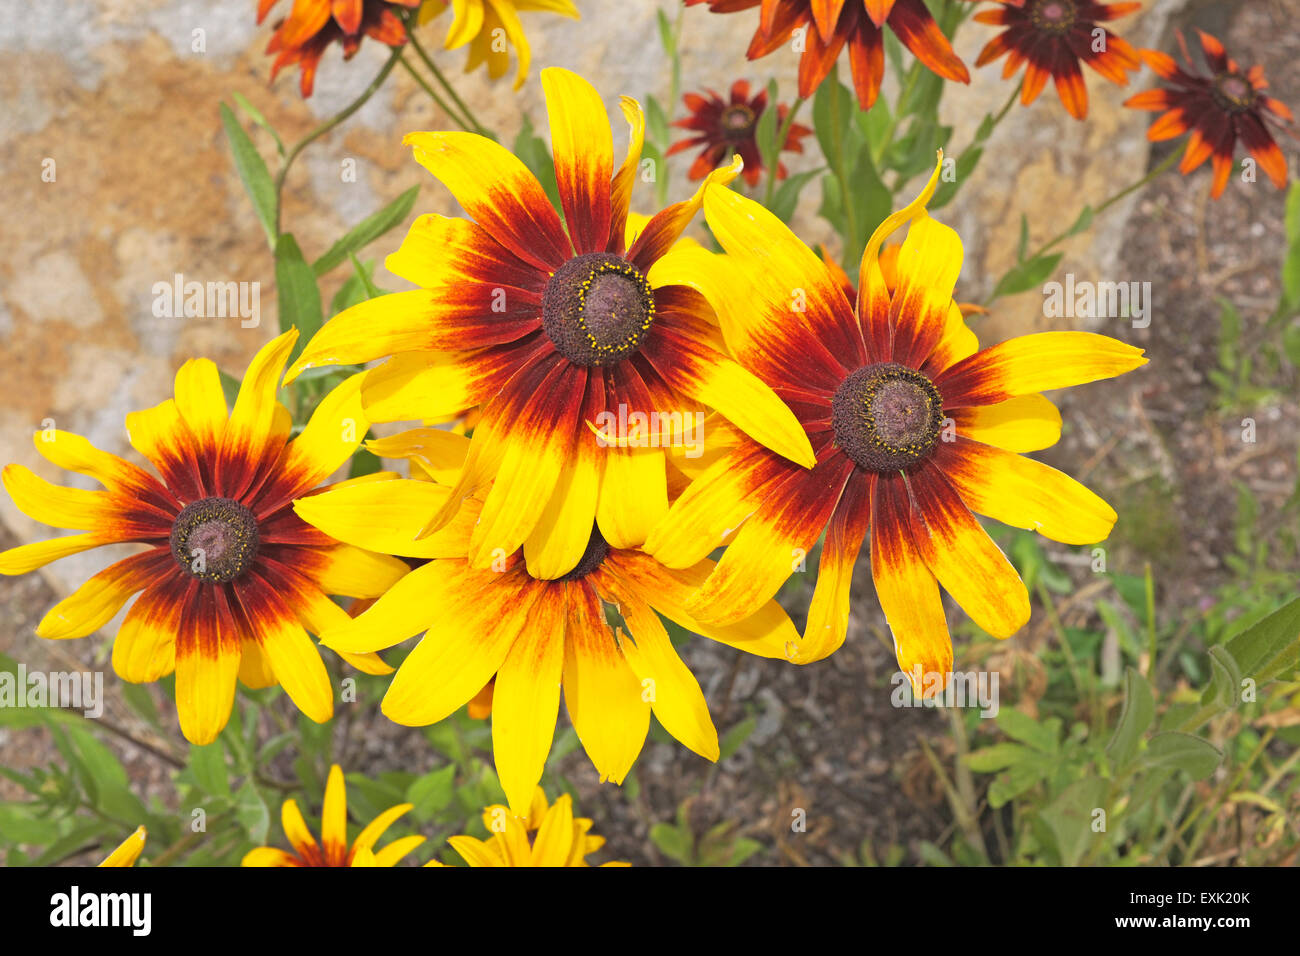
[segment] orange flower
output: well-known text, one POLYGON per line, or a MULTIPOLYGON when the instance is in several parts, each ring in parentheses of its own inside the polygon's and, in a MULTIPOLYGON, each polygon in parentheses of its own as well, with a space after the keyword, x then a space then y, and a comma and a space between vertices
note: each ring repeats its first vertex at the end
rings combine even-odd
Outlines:
MULTIPOLYGON (((1157 88, 1132 96, 1124 105, 1137 109, 1167 111, 1149 128, 1147 136, 1150 141, 1163 141, 1191 132, 1179 170, 1186 176, 1212 157, 1214 177, 1211 196, 1217 199, 1224 191, 1231 172, 1236 143, 1239 139, 1279 189, 1286 186, 1288 171, 1286 159, 1266 126, 1267 121, 1292 123, 1292 113, 1286 105, 1262 92, 1269 86, 1259 65, 1243 72, 1235 60, 1228 57, 1220 41, 1198 30, 1203 53, 1213 75, 1206 77, 1183 71, 1172 57, 1158 51, 1142 50, 1141 55, 1150 68, 1173 85, 1173 89, 1157 88)), ((1196 70, 1181 31, 1177 36, 1190 70, 1196 70)))
POLYGON ((867 110, 875 103, 884 74, 885 55, 882 28, 887 24, 906 47, 932 71, 944 78, 969 84, 969 72, 921 0, 685 0, 688 6, 707 1, 713 13, 732 13, 761 5, 759 27, 746 54, 751 61, 774 52, 792 39, 796 31, 804 30, 804 50, 799 64, 798 85, 799 97, 808 98, 829 74, 842 50, 847 46, 854 85, 861 108, 867 110))
MULTIPOLYGON (((738 79, 731 88, 729 100, 725 100, 711 89, 704 95, 689 93, 682 98, 692 115, 674 122, 673 126, 693 131, 694 135, 672 144, 667 153, 671 155, 699 146, 704 147, 689 170, 691 180, 700 180, 717 167, 731 154, 740 153, 744 163, 743 176, 750 186, 757 185, 763 172, 762 158, 756 138, 758 123, 767 105, 767 93, 763 89, 751 97, 749 82, 738 79)), ((802 153, 802 138, 812 133, 811 128, 798 124, 791 124, 781 150, 802 153)), ((777 128, 784 124, 788 111, 788 106, 777 105, 777 128)), ((777 177, 783 179, 788 175, 784 164, 778 164, 777 177)))
MULTIPOLYGON (((266 53, 278 55, 272 67, 272 81, 285 65, 300 65, 300 91, 305 98, 312 94, 317 65, 324 52, 332 43, 341 42, 345 61, 355 55, 365 35, 393 47, 406 44, 406 32, 402 21, 391 8, 398 5, 410 8, 417 7, 421 0, 295 0, 287 18, 277 23, 266 53)), ((259 25, 278 0, 259 0, 258 19, 259 25)))
POLYGON ((1062 102, 1070 114, 1080 120, 1086 118, 1088 101, 1080 63, 1084 62, 1107 79, 1119 85, 1128 85, 1127 71, 1135 71, 1141 67, 1137 52, 1124 40, 1099 25, 1140 9, 1140 2, 1106 4, 1085 0, 1030 0, 1013 3, 1008 0, 999 0, 1003 9, 986 10, 975 14, 975 21, 1007 27, 983 48, 977 62, 978 67, 1010 54, 1003 71, 1004 79, 1013 76, 1022 64, 1028 62, 1020 102, 1029 106, 1041 93, 1049 77, 1053 79, 1062 102))

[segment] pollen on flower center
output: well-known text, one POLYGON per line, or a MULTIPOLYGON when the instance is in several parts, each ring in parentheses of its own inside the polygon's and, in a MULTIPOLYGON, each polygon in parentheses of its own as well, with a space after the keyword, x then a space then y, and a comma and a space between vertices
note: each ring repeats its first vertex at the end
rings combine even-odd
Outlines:
POLYGON ((943 420, 942 399, 932 382, 920 372, 894 363, 878 363, 857 369, 842 382, 832 399, 832 424, 836 443, 852 461, 864 469, 875 472, 890 472, 904 469, 922 458, 932 449, 940 434, 943 420))
POLYGON ((571 259, 556 270, 544 291, 542 305, 543 328, 559 352, 575 364, 590 366, 610 365, 628 357, 639 349, 654 319, 654 297, 648 282, 632 264, 617 256, 605 253, 588 253, 571 259))
POLYGON ((1074 25, 1078 14, 1073 0, 1035 0, 1031 12, 1031 21, 1040 29, 1054 33, 1064 33, 1074 25))
POLYGON ((577 565, 570 571, 557 580, 564 581, 575 581, 584 578, 595 571, 604 561, 609 554, 610 548, 597 527, 593 526, 592 532, 585 550, 577 565))
POLYGON ((191 576, 208 583, 223 583, 234 579, 247 570, 257 553, 259 534, 256 519, 250 510, 232 499, 210 497, 188 504, 176 517, 170 535, 170 547, 179 566, 191 576))

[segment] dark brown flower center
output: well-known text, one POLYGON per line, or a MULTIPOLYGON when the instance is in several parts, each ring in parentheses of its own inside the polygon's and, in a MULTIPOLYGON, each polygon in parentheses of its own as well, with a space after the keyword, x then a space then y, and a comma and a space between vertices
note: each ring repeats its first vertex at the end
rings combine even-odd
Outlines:
POLYGON ((918 371, 893 363, 879 363, 858 368, 842 382, 832 399, 832 424, 836 443, 852 461, 864 469, 874 472, 890 472, 902 470, 924 457, 933 447, 940 435, 943 419, 942 398, 930 379, 918 371))
POLYGON ((557 580, 564 581, 575 581, 584 578, 595 571, 602 564, 609 554, 610 547, 599 531, 598 527, 594 525, 586 548, 576 567, 557 580))
POLYGON ((654 296, 646 279, 631 263, 615 255, 604 253, 589 253, 570 259, 553 274, 543 294, 542 310, 543 328, 559 352, 575 364, 593 366, 613 364, 635 353, 640 347, 654 319, 654 296))
POLYGON ((237 502, 227 498, 211 497, 187 505, 175 519, 170 536, 171 550, 179 566, 192 577, 211 583, 223 583, 234 579, 246 571, 257 553, 259 534, 256 519, 251 511, 237 502))
POLYGON ((1230 112, 1243 112, 1251 109, 1255 105, 1256 93, 1252 84, 1244 77, 1236 73, 1224 73, 1216 77, 1214 87, 1215 96, 1221 107, 1230 112))
POLYGON ((1034 0, 1030 10, 1031 21, 1041 30, 1052 33, 1066 33, 1077 21, 1077 11, 1074 0, 1034 0))
POLYGON ((752 129, 756 121, 756 115, 752 108, 743 104, 735 104, 728 107, 722 112, 720 120, 722 128, 725 132, 734 138, 744 138, 752 129))

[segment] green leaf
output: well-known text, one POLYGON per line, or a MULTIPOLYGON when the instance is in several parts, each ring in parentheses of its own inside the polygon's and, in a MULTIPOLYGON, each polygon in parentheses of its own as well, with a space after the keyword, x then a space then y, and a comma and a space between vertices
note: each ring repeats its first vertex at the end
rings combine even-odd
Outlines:
POLYGON ((236 402, 241 386, 241 380, 228 373, 223 370, 219 370, 219 376, 225 400, 229 408, 233 408, 236 402))
POLYGON ((846 237, 843 264, 851 275, 856 274, 868 238, 892 211, 892 196, 884 184, 867 148, 863 147, 859 149, 849 182, 850 200, 854 208, 855 237, 846 237))
POLYGON ((1204 779, 1214 772, 1221 762, 1223 755, 1219 749, 1204 739, 1194 735, 1173 731, 1168 731, 1153 736, 1150 740, 1142 761, 1144 765, 1150 768, 1168 766, 1185 771, 1195 780, 1204 779))
POLYGON ((1022 213, 1017 251, 1017 263, 1023 263, 1028 255, 1028 247, 1030 239, 1030 231, 1027 216, 1022 213))
POLYGON ((791 175, 781 182, 774 195, 770 210, 775 216, 788 223, 794 212, 802 189, 811 179, 820 174, 822 170, 812 170, 791 175))
POLYGON ((975 772, 988 773, 997 772, 1026 761, 1041 759, 1033 749, 1014 743, 1002 742, 972 752, 965 757, 966 764, 975 772))
POLYGON ((377 473, 382 470, 382 460, 372 452, 364 448, 359 448, 353 453, 348 477, 354 478, 377 473))
POLYGON ((824 157, 833 172, 847 172, 843 167, 847 155, 846 148, 849 140, 853 119, 853 94, 833 73, 818 87, 813 99, 813 127, 824 157))
POLYGON ((420 189, 418 185, 410 188, 382 209, 363 220, 332 245, 329 250, 312 264, 312 271, 319 277, 347 260, 350 254, 357 253, 370 243, 406 220, 414 205, 420 189))
POLYGON ((660 822, 655 824, 651 827, 649 835, 651 840, 664 855, 675 861, 684 865, 690 865, 693 855, 693 847, 690 832, 667 823, 660 822))
POLYGON ((137 715, 141 717, 154 728, 161 728, 159 715, 151 693, 147 685, 122 682, 119 685, 123 697, 126 702, 137 715))
POLYGON ((282 333, 295 326, 298 330, 299 336, 294 352, 296 356, 321 326, 323 320, 321 298, 315 274, 304 258, 296 241, 291 233, 284 233, 276 244, 275 255, 275 268, 279 313, 279 326, 282 333))
POLYGON ((1128 764, 1136 754, 1142 736, 1150 726, 1155 716, 1154 698, 1149 682, 1136 669, 1129 667, 1125 676, 1125 696, 1115 732, 1105 750, 1113 766, 1119 768, 1128 764))
POLYGON ((250 779, 239 789, 236 800, 236 817, 247 834, 250 841, 257 845, 265 845, 270 823, 270 814, 267 804, 250 779))
POLYGON ((1216 645, 1208 649, 1211 665, 1211 683, 1202 697, 1202 704, 1213 704, 1224 710, 1235 709, 1240 700, 1242 681, 1240 668, 1226 648, 1216 645))
POLYGON ((1022 712, 1008 706, 1000 710, 995 719, 1000 729, 1010 737, 1033 748, 1041 753, 1050 754, 1056 753, 1059 747, 1059 720, 1053 719, 1041 724, 1022 712))
POLYGON ((530 118, 525 113, 521 128, 515 140, 513 151, 539 180, 552 204, 557 210, 561 209, 553 161, 547 143, 536 134, 530 118))
POLYGON ((676 45, 676 38, 671 24, 663 9, 658 9, 657 14, 657 25, 660 41, 669 59, 673 59, 677 56, 676 45))
MULTIPOLYGON (((340 313, 371 298, 368 287, 373 285, 371 278, 376 264, 374 260, 368 260, 361 265, 361 271, 355 271, 347 278, 331 300, 330 309, 331 317, 340 313)), ((300 378, 307 377, 305 372, 300 378)))
POLYGON ((218 741, 204 746, 190 745, 189 765, 199 786, 209 794, 228 797, 230 793, 227 762, 224 748, 222 742, 218 741))
POLYGON ((1055 839, 1062 866, 1076 866, 1095 840, 1104 838, 1104 831, 1093 831, 1096 810, 1109 811, 1105 805, 1108 783, 1099 777, 1089 777, 1071 784, 1047 807, 1041 811, 1041 816, 1055 839))
POLYGON ((719 748, 719 761, 725 760, 738 750, 753 732, 757 725, 757 718, 750 716, 734 726, 724 734, 720 741, 719 748))
POLYGON ((1064 253, 1054 253, 1041 255, 1022 263, 1006 272, 999 281, 992 295, 994 299, 1007 295, 1012 295, 1031 290, 1039 286, 1054 272, 1064 253))
POLYGON ((653 143, 666 148, 671 134, 668 117, 656 97, 649 94, 646 98, 646 132, 653 143))
POLYGON ((281 156, 285 156, 286 152, 283 142, 275 129, 258 109, 240 93, 236 91, 232 95, 236 103, 249 118, 271 135, 281 156))
POLYGON ((776 141, 778 132, 777 109, 778 86, 774 79, 769 81, 767 88, 767 106, 760 116, 755 129, 755 141, 759 150, 761 163, 769 175, 773 175, 778 163, 779 147, 776 141))
POLYGON ((763 845, 757 841, 746 837, 740 837, 733 842, 727 857, 723 863, 724 866, 733 867, 740 866, 753 855, 763 849, 763 845))
POLYGON ((1226 649, 1239 666, 1241 675, 1261 683, 1295 667, 1300 660, 1300 598, 1297 598, 1227 642, 1226 649))
POLYGON ((453 763, 416 778, 406 792, 406 802, 413 804, 412 816, 418 821, 425 822, 450 804, 454 793, 456 767, 453 763))
POLYGON ((1073 236, 1082 232, 1091 226, 1094 216, 1094 212, 1091 206, 1089 204, 1083 208, 1075 222, 1066 233, 1067 236, 1073 236))
POLYGON ((1015 764, 993 781, 988 790, 989 805, 996 810, 1037 784, 1052 769, 1047 761, 1037 760, 1015 764))
POLYGON ((221 119, 234 159, 236 169, 253 204, 257 216, 263 227, 270 247, 276 249, 276 197, 275 186, 264 161, 244 129, 228 106, 220 104, 221 119))

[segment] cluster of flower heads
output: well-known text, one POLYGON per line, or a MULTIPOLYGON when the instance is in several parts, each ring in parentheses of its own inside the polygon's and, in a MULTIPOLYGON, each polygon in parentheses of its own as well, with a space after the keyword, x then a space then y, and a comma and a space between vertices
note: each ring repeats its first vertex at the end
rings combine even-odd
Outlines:
MULTIPOLYGON (((593 842, 564 799, 548 810, 535 802, 561 703, 602 780, 624 781, 644 744, 652 715, 689 750, 716 761, 720 745, 705 697, 664 622, 744 652, 806 665, 834 653, 846 637, 853 566, 864 548, 902 670, 919 696, 938 692, 954 666, 942 590, 991 635, 1008 638, 1029 620, 1027 588, 975 515, 1076 545, 1104 541, 1118 517, 1104 501, 1068 476, 1025 456, 1057 442, 1062 418, 1043 392, 1117 376, 1145 364, 1141 350, 1105 336, 1067 331, 1028 335, 981 349, 953 295, 964 253, 959 235, 927 213, 940 168, 912 202, 882 222, 867 244, 856 281, 817 255, 766 208, 728 187, 743 172, 766 97, 738 82, 729 95, 688 98, 699 189, 647 218, 631 210, 646 125, 639 103, 621 98, 629 145, 620 163, 600 93, 574 72, 542 70, 560 210, 521 160, 489 138, 465 132, 416 132, 405 137, 417 161, 450 191, 468 218, 422 215, 385 265, 417 288, 371 299, 330 319, 285 372, 298 333, 285 332, 256 354, 230 409, 213 363, 191 359, 177 372, 174 399, 127 417, 129 439, 157 476, 63 431, 37 433, 36 449, 53 464, 99 481, 100 491, 54 486, 17 464, 3 469, 4 487, 33 519, 80 532, 0 553, 0 574, 25 573, 64 556, 118 542, 143 548, 94 576, 41 620, 39 636, 74 639, 104 626, 138 593, 115 638, 111 664, 124 681, 152 682, 174 672, 181 731, 198 745, 215 739, 230 716, 236 686, 279 686, 312 721, 331 718, 334 692, 317 642, 368 674, 393 675, 381 709, 401 725, 431 725, 465 706, 491 718, 494 757, 513 821, 487 844, 453 843, 469 862, 585 857, 593 842), (381 361, 328 393, 297 436, 276 390, 310 369, 381 361), (367 443, 373 453, 410 466, 319 487, 357 450, 372 424, 413 420, 425 426, 367 443), (816 586, 801 634, 774 597, 824 535, 816 586), (682 234, 699 213, 723 250, 715 254, 682 234), (396 673, 377 653, 420 635, 396 673), (540 826, 531 851, 521 820, 540 826), (357 598, 350 616, 332 597, 357 598)), ((864 108, 880 88, 881 28, 888 25, 928 68, 955 80, 967 74, 920 0, 764 0, 751 57, 765 55, 802 23, 811 38, 800 67, 800 95, 809 95, 846 44, 864 108)), ((1161 53, 1141 57, 1174 87, 1137 95, 1129 105, 1169 111, 1150 131, 1154 140, 1191 130, 1184 171, 1213 157, 1217 197, 1239 138, 1281 186, 1287 171, 1263 120, 1290 121, 1256 69, 1244 71, 1202 33, 1211 79, 1185 72, 1161 53)), ((1025 103, 1052 77, 1072 114, 1086 109, 1078 60, 1121 83, 1138 56, 1109 32, 1101 55, 1079 46, 1092 27, 1138 6, 1071 0, 1023 0, 976 16, 1007 27, 980 59, 1009 55, 1008 76, 1026 62, 1025 103)), ((410 22, 383 3, 297 1, 276 32, 280 61, 301 63, 306 93, 325 38, 351 52, 364 32, 393 44, 410 22)), ((284 828, 294 851, 254 850, 249 860, 288 865, 396 862, 413 844, 372 848, 396 807, 347 844, 341 773, 328 787, 320 845, 287 803, 284 828)), ((449 47, 469 43, 511 7, 570 12, 567 0, 458 2, 449 47)), ((761 0, 709 0, 716 13, 758 6, 761 0)), ((790 149, 809 131, 786 122, 790 149)))
POLYGON ((332 390, 296 438, 275 390, 296 334, 279 336, 255 357, 229 412, 211 362, 189 361, 177 375, 176 397, 127 419, 132 445, 158 469, 161 480, 68 434, 36 435, 37 447, 51 462, 99 478, 104 492, 59 488, 14 465, 3 476, 17 504, 37 519, 85 532, 0 554, 0 569, 11 573, 108 542, 141 542, 147 549, 99 573, 41 621, 39 634, 74 638, 100 628, 139 590, 114 643, 113 666, 127 681, 155 680, 175 669, 182 731, 199 744, 213 739, 228 719, 237 679, 254 688, 279 682, 307 717, 330 717, 332 690, 311 633, 357 668, 387 672, 376 653, 422 634, 393 676, 381 708, 394 721, 415 727, 439 721, 490 692, 494 761, 511 809, 525 816, 547 759, 561 702, 602 779, 623 782, 644 745, 652 715, 690 750, 716 761, 720 746, 703 692, 671 640, 664 620, 744 652, 806 664, 831 654, 846 638, 852 565, 868 539, 877 594, 917 694, 935 693, 953 667, 941 585, 992 635, 1009 636, 1030 616, 1024 583, 973 515, 980 514, 1072 544, 1105 539, 1116 513, 1078 482, 1022 455, 1057 441, 1061 417, 1041 392, 1113 376, 1143 365, 1141 350, 1100 335, 1062 332, 1025 336, 981 351, 952 295, 963 256, 958 235, 926 214, 939 169, 916 200, 884 222, 866 248, 856 290, 763 207, 728 188, 742 161, 710 173, 693 196, 644 219, 629 212, 645 122, 637 102, 624 98, 630 149, 616 169, 610 125, 597 90, 573 72, 543 70, 562 220, 535 177, 509 150, 475 133, 433 132, 408 135, 416 159, 447 186, 471 218, 421 216, 386 266, 419 288, 371 299, 329 320, 285 373, 286 384, 313 367, 385 361, 332 390), (377 455, 411 462, 411 478, 388 471, 317 488, 351 454, 372 422, 452 420, 477 408, 471 437, 427 426, 370 443, 377 455), (816 590, 802 635, 773 598, 825 532, 816 590), (700 210, 725 252, 714 254, 681 234, 700 210), (328 595, 367 599, 365 611, 351 618, 328 595), (703 420, 704 441, 692 456, 686 430, 703 420), (903 245, 882 259, 884 240, 906 225, 903 245))
MULTIPOLYGON (((340 767, 333 764, 328 775, 321 812, 320 840, 313 836, 295 799, 289 798, 282 804, 281 825, 290 850, 269 846, 252 848, 242 859, 244 867, 395 867, 426 841, 420 834, 401 837, 376 850, 376 845, 393 824, 414 807, 409 803, 391 806, 362 828, 350 843, 348 839, 348 814, 344 777, 340 767)), ((481 816, 489 837, 482 839, 467 835, 452 836, 447 842, 469 867, 588 867, 587 857, 604 847, 604 838, 591 832, 593 820, 574 816, 572 798, 565 793, 551 805, 540 787, 536 787, 525 814, 515 816, 506 806, 494 805, 485 808, 481 816)), ((100 867, 132 867, 146 846, 147 830, 142 825, 101 863, 100 867)), ((446 867, 442 862, 432 858, 425 867, 446 867)), ((620 867, 629 864, 613 861, 599 865, 620 867)))
MULTIPOLYGON (((974 13, 974 21, 1004 28, 978 53, 977 68, 1006 57, 1002 77, 1008 79, 1025 70, 1020 86, 1021 104, 1032 105, 1052 79, 1064 108, 1076 119, 1086 119, 1089 104, 1082 65, 1121 87, 1145 64, 1172 86, 1131 96, 1125 106, 1166 113, 1148 131, 1153 142, 1192 132, 1179 169, 1185 174, 1213 159, 1212 197, 1219 198, 1229 180, 1236 144, 1240 141, 1278 187, 1286 185, 1288 167, 1269 127, 1290 126, 1294 117, 1285 105, 1266 94, 1267 82, 1260 66, 1243 70, 1216 39, 1198 30, 1209 74, 1201 75, 1180 32, 1177 37, 1187 63, 1186 71, 1164 52, 1137 49, 1104 25, 1141 10, 1141 2, 1100 3, 1095 0, 964 0, 991 5, 974 13)), ((713 13, 730 14, 759 7, 759 26, 746 54, 753 61, 799 41, 798 95, 807 99, 830 74, 845 48, 860 108, 870 109, 878 96, 885 65, 881 30, 887 25, 922 64, 944 79, 967 83, 970 74, 921 0, 683 0, 688 7, 706 2, 713 13)), ((676 144, 673 150, 705 146, 690 173, 698 179, 731 147, 745 156, 747 176, 758 176, 755 124, 746 125, 734 91, 729 105, 715 95, 689 94, 685 102, 693 116, 678 124, 696 132, 694 137, 676 144)), ((794 131, 779 148, 801 151, 794 131)))
MULTIPOLYGON (((276 22, 266 53, 277 56, 272 66, 272 79, 286 66, 299 65, 301 96, 311 97, 318 64, 327 50, 335 44, 341 45, 344 59, 352 59, 366 36, 394 48, 407 43, 409 26, 423 26, 453 6, 453 18, 443 45, 448 51, 468 46, 467 73, 485 65, 491 78, 498 79, 509 70, 509 48, 513 47, 519 64, 515 87, 523 85, 530 65, 530 48, 518 13, 522 11, 544 11, 576 19, 579 15, 571 0, 421 0, 294 0, 286 18, 276 22), (403 8, 416 12, 414 18, 403 16, 403 8)), ((280 0, 258 0, 258 23, 262 22, 280 0)))

